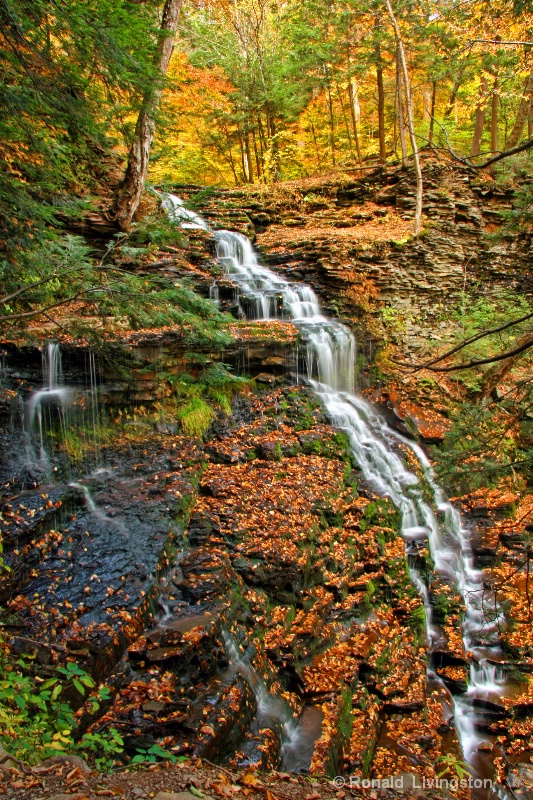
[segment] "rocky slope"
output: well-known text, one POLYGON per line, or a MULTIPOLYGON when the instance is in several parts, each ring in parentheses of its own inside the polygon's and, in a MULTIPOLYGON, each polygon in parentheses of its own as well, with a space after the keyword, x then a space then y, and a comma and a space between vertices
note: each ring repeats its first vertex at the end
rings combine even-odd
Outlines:
MULTIPOLYGON (((254 187, 243 190, 214 191, 200 196, 204 212, 213 227, 223 227, 254 235, 266 264, 290 277, 310 283, 335 313, 356 317, 361 331, 373 332, 372 320, 383 306, 388 306, 405 327, 401 335, 403 349, 417 353, 428 347, 428 340, 438 337, 439 327, 446 324, 446 311, 466 288, 482 287, 485 280, 520 289, 531 288, 531 244, 529 236, 507 236, 495 243, 490 235, 501 228, 505 215, 513 209, 514 191, 458 165, 428 157, 424 159, 424 213, 427 224, 422 236, 414 240, 411 235, 415 188, 413 168, 379 168, 362 173, 362 177, 336 176, 329 179, 310 179, 273 187, 254 187)), ((195 199, 195 187, 176 187, 176 191, 195 199)))
MULTIPOLYGON (((427 678, 421 602, 409 582, 396 509, 369 490, 350 457, 344 435, 330 427, 306 388, 291 386, 297 330, 285 324, 256 325, 235 321, 235 343, 225 354, 201 353, 188 361, 178 333, 155 331, 124 334, 122 343, 134 380, 123 382, 102 364, 100 397, 114 411, 103 448, 84 447, 73 477, 50 486, 16 468, 6 449, 2 460, 3 504, 1 516, 5 553, 11 572, 3 576, 4 622, 13 652, 31 657, 38 679, 53 675, 59 665, 74 661, 111 689, 109 702, 94 715, 86 705, 79 712, 80 731, 119 728, 129 758, 159 744, 177 756, 215 760, 236 768, 305 769, 316 775, 343 773, 376 778, 415 770, 432 781, 447 756, 460 760, 450 692, 465 692, 469 663, 460 638, 461 605, 451 586, 431 579, 430 553, 419 551, 447 644, 431 657, 445 688, 427 678), (237 400, 231 417, 220 416, 203 441, 186 436, 164 406, 168 386, 186 369, 198 372, 204 359, 223 359, 269 388, 237 400)), ((427 216, 440 220, 415 242, 409 237, 413 176, 402 170, 379 171, 359 180, 317 181, 276 188, 269 196, 259 189, 204 195, 211 224, 255 234, 268 263, 292 278, 312 283, 332 311, 350 317, 369 336, 368 356, 383 305, 394 305, 407 321, 400 343, 408 351, 421 352, 426 345, 417 319, 430 320, 434 337, 446 302, 463 291, 465 276, 486 274, 513 287, 527 283, 528 242, 514 241, 491 247, 486 235, 512 199, 505 193, 445 164, 426 164, 427 216)), ((522 668, 514 699, 485 707, 488 762, 498 758, 499 775, 531 752, 529 671, 533 656, 529 638, 507 629, 502 638, 511 663, 522 668)), ((471 505, 479 521, 475 552, 479 562, 494 568, 493 582, 509 577, 525 546, 503 518, 517 498, 494 497, 491 505, 471 505)), ((188 250, 168 249, 143 267, 192 280, 206 295, 216 279, 222 306, 236 311, 233 283, 220 274, 208 233, 190 233, 188 250)), ((17 421, 20 398, 39 385, 39 353, 6 347, 8 390, 3 396, 4 442, 15 446, 21 432, 8 428, 8 413, 17 421)), ((399 389, 387 398, 409 430, 412 421, 427 441, 442 439, 442 418, 428 402, 424 419, 399 389)), ((70 379, 84 391, 88 388, 74 350, 70 379)), ((20 778, 8 773, 6 783, 22 797, 27 788, 12 786, 20 778)), ((525 767, 516 780, 531 778, 525 767)))

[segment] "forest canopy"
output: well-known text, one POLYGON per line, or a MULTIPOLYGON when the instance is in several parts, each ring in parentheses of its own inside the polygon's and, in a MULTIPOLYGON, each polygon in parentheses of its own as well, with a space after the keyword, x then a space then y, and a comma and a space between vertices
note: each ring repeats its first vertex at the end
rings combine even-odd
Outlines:
MULTIPOLYGON (((465 158, 477 165, 508 150, 523 148, 523 152, 498 167, 501 174, 510 168, 529 171, 529 149, 533 141, 533 14, 529 3, 516 0, 485 2, 354 0, 211 0, 207 2, 112 0, 0 0, 0 93, 3 112, 0 123, 0 314, 8 328, 28 319, 40 305, 47 309, 50 295, 66 302, 72 294, 62 266, 70 253, 79 254, 88 243, 68 237, 81 232, 90 214, 100 216, 107 237, 115 236, 111 257, 128 243, 132 234, 150 246, 150 234, 140 235, 134 215, 144 182, 167 185, 182 183, 233 185, 297 178, 334 171, 356 170, 382 163, 405 163, 424 147, 465 158), (119 216, 119 202, 128 205, 128 186, 124 189, 134 151, 143 163, 134 177, 138 199, 119 216), (151 142, 137 141, 144 130, 151 142)), ((111 299, 120 297, 118 313, 135 318, 127 309, 130 289, 99 272, 100 295, 93 279, 103 252, 85 252, 77 270, 76 301, 94 306, 95 316, 106 317, 111 299)), ((158 287, 153 285, 153 308, 159 308, 158 287)))
MULTIPOLYGON (((191 4, 184 6, 178 50, 171 66, 171 82, 163 102, 167 125, 162 127, 152 165, 153 179, 237 184, 262 180, 298 178, 336 167, 347 167, 407 157, 411 148, 407 128, 407 106, 396 40, 384 0, 308 0, 304 2, 261 0, 191 4)), ((418 147, 447 147, 447 135, 454 149, 462 156, 488 155, 513 146, 533 134, 531 99, 533 91, 532 16, 528 3, 498 2, 397 2, 393 4, 407 56, 418 147)))

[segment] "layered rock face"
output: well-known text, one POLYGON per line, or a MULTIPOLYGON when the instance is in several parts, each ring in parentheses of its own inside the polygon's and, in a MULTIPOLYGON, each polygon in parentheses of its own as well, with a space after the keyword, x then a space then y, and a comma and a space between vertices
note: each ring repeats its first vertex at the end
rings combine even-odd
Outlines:
MULTIPOLYGON (((530 283, 531 258, 529 237, 513 235, 494 241, 490 235, 502 228, 506 213, 513 211, 513 191, 496 185, 493 180, 461 166, 428 158, 424 162, 424 212, 426 223, 424 234, 415 240, 411 234, 415 188, 414 169, 400 167, 370 170, 355 178, 308 179, 275 187, 254 187, 243 190, 214 191, 205 201, 205 216, 214 228, 228 228, 256 235, 256 243, 266 264, 290 278, 309 282, 334 313, 362 317, 373 316, 386 305, 403 318, 407 348, 420 349, 427 338, 438 332, 443 315, 465 290, 483 289, 483 279, 522 290, 530 283)), ((196 187, 177 187, 177 191, 194 198, 196 187)))
POLYGON ((419 774, 434 779, 435 765, 451 749, 459 758, 459 746, 452 727, 450 694, 428 682, 422 604, 409 580, 398 514, 390 501, 371 492, 352 460, 345 434, 328 425, 319 404, 306 388, 285 386, 236 400, 233 415, 219 419, 203 443, 168 430, 150 431, 143 416, 108 441, 101 453, 106 466, 76 484, 22 491, 0 506, 6 560, 12 569, 0 585, 12 648, 35 658, 35 674, 44 680, 66 661, 74 660, 111 690, 108 703, 95 714, 87 704, 79 710, 80 727, 101 730, 117 725, 130 756, 159 744, 177 754, 201 756, 219 762, 335 774, 378 777, 406 772, 416 762, 419 774))

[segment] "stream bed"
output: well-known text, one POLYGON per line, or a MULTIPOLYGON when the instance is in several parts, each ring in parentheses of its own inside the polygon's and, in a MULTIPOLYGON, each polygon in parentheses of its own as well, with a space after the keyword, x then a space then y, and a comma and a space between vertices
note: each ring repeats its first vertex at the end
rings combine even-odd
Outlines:
MULTIPOLYGON (((293 375, 276 378, 254 398, 241 397, 230 420, 216 422, 207 442, 192 441, 165 423, 154 432, 143 417, 133 419, 120 440, 101 446, 90 473, 79 468, 68 475, 49 452, 50 430, 68 432, 71 408, 82 395, 85 424, 100 425, 98 366, 90 357, 83 391, 65 383, 60 349, 52 342, 44 352, 43 381, 12 414, 25 425, 24 447, 12 457, 19 477, 27 468, 27 482, 7 494, 3 512, 5 560, 12 569, 2 588, 7 624, 18 651, 31 653, 46 676, 66 657, 78 657, 89 672, 114 690, 103 720, 118 727, 132 756, 158 744, 176 755, 197 755, 224 763, 382 779, 407 772, 432 781, 440 773, 457 778, 454 764, 468 763, 475 796, 489 798, 499 721, 510 717, 510 702, 519 689, 506 673, 499 634, 505 618, 473 557, 472 532, 439 487, 426 454, 416 442, 397 431, 368 403, 353 392, 357 342, 345 324, 325 317, 311 287, 289 282, 260 265, 249 240, 236 232, 216 231, 216 250, 242 319, 287 321, 298 329, 300 341, 290 367, 293 375), (452 610, 444 615, 434 600, 445 595, 452 610)), ((165 202, 173 221, 206 231, 207 224, 170 195, 165 202)), ((86 728, 103 723, 81 709, 80 724, 86 728)), ((218 281, 213 280, 209 295, 219 303, 218 281)))

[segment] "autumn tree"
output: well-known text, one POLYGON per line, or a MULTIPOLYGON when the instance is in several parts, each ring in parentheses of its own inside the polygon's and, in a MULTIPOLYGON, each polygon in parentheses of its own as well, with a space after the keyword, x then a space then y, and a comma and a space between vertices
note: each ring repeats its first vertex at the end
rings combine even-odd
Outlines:
POLYGON ((115 218, 120 230, 127 230, 138 207, 148 171, 149 159, 156 126, 156 119, 167 72, 174 45, 181 7, 181 0, 166 0, 163 10, 161 24, 154 61, 154 75, 144 94, 129 154, 125 176, 117 194, 115 202, 115 218))

